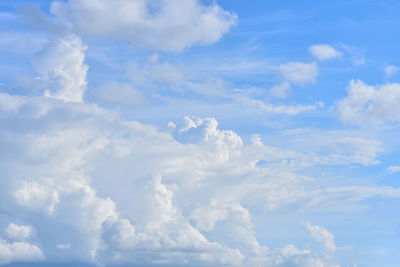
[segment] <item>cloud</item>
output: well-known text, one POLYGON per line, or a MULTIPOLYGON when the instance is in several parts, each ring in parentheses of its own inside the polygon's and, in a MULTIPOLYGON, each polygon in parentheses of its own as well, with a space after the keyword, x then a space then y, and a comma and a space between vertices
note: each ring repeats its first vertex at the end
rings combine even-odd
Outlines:
POLYGON ((400 166, 390 166, 386 168, 388 169, 387 170, 392 173, 400 172, 400 166))
POLYGON ((282 98, 286 97, 287 92, 291 89, 291 86, 289 82, 284 82, 278 85, 273 86, 270 90, 270 95, 278 98, 282 98))
POLYGON ((304 112, 314 111, 324 106, 324 102, 317 102, 316 104, 308 105, 275 105, 267 103, 262 100, 254 99, 248 97, 244 95, 235 96, 236 101, 247 107, 260 110, 267 113, 276 114, 280 114, 290 116, 294 116, 304 112))
POLYGON ((309 47, 309 52, 317 59, 321 61, 335 58, 340 57, 344 54, 343 53, 336 50, 331 46, 326 44, 320 44, 318 45, 314 45, 309 47))
POLYGON ((399 72, 400 68, 397 66, 393 65, 389 65, 384 68, 384 75, 386 79, 390 78, 391 77, 397 73, 399 72))
POLYGON ((196 0, 167 0, 157 1, 141 0, 129 1, 119 0, 111 2, 104 0, 97 1, 81 0, 69 0, 68 2, 54 1, 51 6, 51 11, 59 19, 79 34, 87 36, 122 39, 131 41, 137 47, 167 51, 179 51, 196 44, 204 45, 216 42, 234 25, 237 19, 236 15, 223 9, 216 4, 205 5, 196 0))
POLYGON ((73 34, 62 37, 58 37, 47 44, 44 48, 32 61, 36 71, 40 74, 39 78, 42 82, 46 90, 44 94, 49 97, 60 99, 65 101, 82 102, 83 100, 83 96, 87 86, 87 74, 88 66, 84 63, 86 47, 82 43, 79 37, 73 34))
POLYGON ((303 86, 308 84, 315 83, 318 75, 318 67, 315 62, 311 63, 293 62, 288 63, 280 65, 279 70, 281 74, 285 80, 294 84, 303 86))
MULTIPOLYGON (((279 249, 267 248, 268 241, 261 242, 256 235, 253 218, 263 212, 282 211, 291 207, 297 210, 317 208, 340 209, 351 203, 375 196, 400 198, 399 189, 388 187, 317 187, 312 178, 300 173, 306 168, 308 172, 313 166, 353 164, 338 158, 347 156, 347 150, 328 155, 306 149, 300 151, 265 145, 272 141, 255 138, 253 144, 247 145, 238 134, 231 130, 220 129, 216 118, 185 117, 181 123, 170 123, 169 130, 159 130, 152 126, 120 118, 116 113, 91 104, 73 103, 45 97, 26 97, 0 94, 0 100, 9 105, 0 105, 0 123, 4 126, 0 132, 1 157, 0 168, 0 207, 14 222, 23 220, 35 230, 35 239, 40 240, 41 250, 49 262, 59 262, 60 258, 104 264, 139 264, 231 265, 254 266, 265 264, 272 266, 311 266, 318 263, 326 264, 326 260, 318 256, 318 251, 305 250, 291 244, 279 249)), ((13 246, 11 241, 4 241, 7 247, 13 246)), ((353 141, 345 139, 343 146, 353 141)))
POLYGON ((323 244, 324 248, 327 253, 334 253, 336 250, 336 246, 334 240, 334 236, 324 228, 317 225, 313 225, 307 221, 306 225, 313 239, 323 244))
POLYGON ((346 89, 348 93, 346 97, 336 102, 336 106, 339 119, 344 123, 351 124, 366 124, 370 123, 374 124, 400 120, 400 84, 392 83, 374 86, 368 85, 359 80, 351 80, 347 88, 346 89))
POLYGON ((20 241, 27 239, 31 234, 32 232, 32 230, 30 226, 22 225, 17 225, 13 223, 10 223, 6 229, 5 232, 6 234, 11 240, 20 241))
POLYGON ((45 185, 40 184, 34 181, 29 182, 27 181, 23 181, 20 187, 12 193, 16 201, 19 205, 45 211, 50 214, 54 212, 55 205, 59 202, 58 192, 45 185))
POLYGON ((133 108, 145 105, 147 101, 144 95, 138 90, 134 88, 130 85, 125 83, 114 82, 109 82, 102 85, 93 92, 87 96, 88 101, 93 101, 104 104, 114 106, 120 107, 133 108))
POLYGON ((44 256, 41 250, 38 246, 34 245, 24 242, 9 242, 4 240, 0 238, 0 264, 5 264, 13 262, 35 262, 44 260, 44 256))

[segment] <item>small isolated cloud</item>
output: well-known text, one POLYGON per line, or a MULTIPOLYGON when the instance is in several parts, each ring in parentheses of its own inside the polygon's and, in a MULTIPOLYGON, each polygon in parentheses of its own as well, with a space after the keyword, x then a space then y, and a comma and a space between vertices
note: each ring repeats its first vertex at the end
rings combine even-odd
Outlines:
POLYGON ((327 60, 335 58, 340 57, 344 54, 343 53, 338 51, 331 46, 326 44, 320 44, 318 45, 314 45, 309 47, 309 52, 317 59, 321 61, 323 60, 327 60))
POLYGON ((286 97, 287 93, 291 88, 291 86, 289 82, 283 82, 283 83, 273 86, 269 91, 271 96, 279 98, 283 98, 286 97))
POLYGON ((72 246, 71 245, 70 243, 59 243, 58 245, 57 243, 57 248, 60 249, 65 249, 63 250, 68 249, 72 246))
POLYGON ((54 1, 51 6, 51 11, 60 21, 80 34, 95 37, 108 37, 129 40, 136 46, 148 49, 154 49, 168 51, 179 51, 196 44, 210 44, 219 40, 236 23, 237 15, 223 9, 215 3, 208 5, 196 0, 163 0, 159 1, 143 0, 132 1, 120 0, 109 1, 105 0, 92 1, 88 0, 69 0, 68 2, 54 1))
POLYGON ((386 79, 390 78, 391 77, 397 73, 399 72, 400 68, 397 66, 393 65, 389 65, 384 68, 384 75, 386 79))
POLYGON ((336 103, 337 110, 339 118, 342 122, 350 124, 373 123, 382 123, 388 121, 400 121, 400 84, 396 83, 374 86, 368 85, 359 80, 351 80, 347 88, 348 95, 336 103))
POLYGON ((30 226, 22 225, 17 225, 13 223, 10 223, 6 229, 5 232, 8 238, 12 239, 10 240, 21 241, 26 239, 31 235, 32 231, 32 230, 30 226))
POLYGON ((318 75, 318 67, 315 62, 311 63, 293 62, 288 63, 280 65, 279 70, 281 74, 285 80, 294 84, 303 86, 308 84, 315 83, 318 75))
POLYGON ((400 172, 400 166, 390 166, 386 168, 388 169, 387 170, 392 173, 400 172))

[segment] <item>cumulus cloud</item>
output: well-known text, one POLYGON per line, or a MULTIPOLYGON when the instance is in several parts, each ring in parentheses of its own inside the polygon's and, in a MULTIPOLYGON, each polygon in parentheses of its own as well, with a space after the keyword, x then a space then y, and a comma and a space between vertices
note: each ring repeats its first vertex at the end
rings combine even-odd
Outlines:
POLYGON ((35 262, 43 260, 44 256, 41 250, 38 246, 29 243, 23 242, 9 242, 4 240, 0 238, 0 264, 6 264, 12 262, 35 262))
MULTIPOLYGON (((0 106, 0 124, 5 125, 0 132, 1 157, 0 168, 0 207, 14 222, 23 221, 35 228, 35 239, 41 240, 41 250, 48 260, 57 262, 62 255, 72 260, 111 264, 127 263, 138 264, 193 264, 258 266, 267 263, 271 266, 311 266, 315 263, 325 264, 325 259, 318 257, 318 253, 292 245, 279 249, 271 249, 257 239, 253 219, 259 212, 269 212, 289 207, 332 207, 340 199, 344 204, 375 196, 400 197, 399 190, 394 188, 364 187, 348 187, 312 188, 312 179, 296 172, 306 167, 344 163, 337 160, 345 151, 339 151, 331 157, 313 152, 300 152, 265 145, 255 136, 252 145, 246 145, 238 134, 231 130, 220 129, 215 118, 185 117, 181 123, 171 123, 168 132, 138 122, 121 119, 113 112, 91 104, 65 102, 44 97, 25 97, 0 94, 0 100, 9 104, 0 106), (256 165, 260 161, 264 161, 264 165, 256 165)), ((13 247, 16 242, 4 241, 5 247, 13 247)))
POLYGON ((326 44, 320 44, 318 45, 314 45, 309 47, 309 52, 316 58, 321 61, 335 58, 340 57, 344 54, 343 53, 338 51, 331 46, 326 44))
POLYGON ((50 187, 38 183, 34 181, 23 181, 20 187, 12 193, 17 203, 22 206, 29 207, 34 209, 43 210, 50 214, 54 212, 55 205, 59 202, 58 192, 50 187))
POLYGON ((293 62, 288 63, 280 65, 279 70, 281 74, 285 80, 294 84, 303 86, 308 84, 315 83, 318 75, 318 67, 315 62, 311 63, 293 62))
POLYGON ((43 85, 46 89, 45 96, 61 99, 65 101, 82 102, 84 93, 87 86, 87 74, 88 66, 84 63, 86 47, 82 43, 78 36, 71 34, 63 37, 58 37, 48 43, 44 48, 33 60, 33 64, 36 70, 40 75, 39 79, 42 81, 43 85))
POLYGON ((19 241, 27 239, 31 234, 32 232, 32 230, 30 226, 22 225, 17 225, 13 223, 10 223, 6 229, 5 232, 9 239, 19 241))
POLYGON ((352 80, 346 89, 348 93, 346 97, 336 102, 336 106, 339 118, 342 122, 350 124, 381 123, 400 120, 400 104, 400 84, 392 83, 374 86, 368 85, 359 80, 352 80))
POLYGON ((157 1, 141 0, 129 1, 119 0, 111 2, 104 0, 97 1, 81 0, 69 0, 68 2, 54 1, 51 6, 51 11, 62 21, 79 34, 97 37, 109 37, 128 40, 138 47, 169 51, 179 51, 196 44, 210 44, 219 40, 235 23, 237 18, 235 14, 224 10, 215 3, 206 5, 196 0, 167 0, 157 1))

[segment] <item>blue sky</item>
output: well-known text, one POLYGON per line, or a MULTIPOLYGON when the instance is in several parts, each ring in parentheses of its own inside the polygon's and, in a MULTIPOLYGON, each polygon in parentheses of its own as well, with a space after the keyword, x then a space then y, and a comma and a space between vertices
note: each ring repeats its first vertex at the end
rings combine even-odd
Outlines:
POLYGON ((398 266, 400 232, 399 203, 400 195, 400 146, 398 141, 400 116, 400 62, 396 56, 399 44, 400 4, 396 1, 275 1, 119 0, 17 1, 8 0, 0 2, 0 265, 9 266, 361 266, 398 266))

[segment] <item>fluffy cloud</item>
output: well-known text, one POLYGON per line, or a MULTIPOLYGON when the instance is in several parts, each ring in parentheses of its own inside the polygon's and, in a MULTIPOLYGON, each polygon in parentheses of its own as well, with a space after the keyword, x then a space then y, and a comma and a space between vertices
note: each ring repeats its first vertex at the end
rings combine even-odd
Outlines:
POLYGON ((331 46, 326 44, 321 44, 317 45, 314 45, 309 47, 309 50, 312 55, 319 60, 327 60, 335 58, 340 57, 344 54, 343 53, 338 51, 331 46))
POLYGON ((31 234, 32 232, 32 230, 30 226, 21 225, 17 225, 13 223, 10 223, 6 229, 5 232, 9 239, 16 240, 18 241, 27 239, 31 234))
POLYGON ((45 185, 40 184, 34 181, 30 182, 26 181, 23 181, 20 187, 12 193, 17 203, 22 206, 33 208, 33 209, 44 210, 50 214, 54 212, 55 205, 57 204, 59 200, 57 191, 56 191, 45 185))
POLYGON ((34 262, 43 260, 44 256, 41 250, 38 246, 34 245, 24 242, 9 242, 4 240, 0 238, 0 264, 4 264, 12 262, 34 262))
MULTIPOLYGON (((253 144, 246 145, 238 134, 230 130, 219 129, 217 121, 213 118, 185 117, 182 123, 170 124, 169 131, 162 131, 138 122, 123 120, 114 113, 91 104, 72 103, 44 97, 25 97, 0 94, 0 117, 0 122, 4 126, 0 132, 1 156, 0 169, 1 195, 0 208, 8 214, 13 221, 34 218, 25 222, 35 228, 35 237, 43 244, 40 249, 49 261, 58 261, 60 257, 78 261, 88 261, 104 264, 128 263, 141 264, 193 264, 262 266, 266 263, 272 266, 310 266, 327 263, 317 253, 290 245, 280 249, 270 249, 258 240, 252 218, 262 212, 269 212, 294 207, 299 210, 303 208, 345 206, 337 202, 350 203, 374 196, 400 197, 399 191, 393 188, 365 187, 341 187, 313 188, 312 179, 296 172, 310 166, 345 164, 337 158, 346 156, 347 151, 339 151, 331 157, 313 152, 301 152, 264 145, 260 137, 254 139, 253 144)), ((39 258, 39 251, 32 245, 24 243, 39 258)), ((5 247, 14 247, 15 242, 3 241, 5 247)), ((15 261, 11 256, 8 261, 15 261)))
POLYGON ((393 83, 375 86, 368 85, 359 80, 351 80, 347 88, 348 95, 344 98, 338 101, 336 104, 338 115, 341 121, 345 123, 352 124, 377 123, 383 123, 389 121, 396 121, 400 120, 400 84, 393 83))
POLYGON ((171 51, 178 51, 196 44, 210 44, 217 41, 235 24, 237 16, 223 9, 216 4, 205 5, 196 0, 165 0, 159 1, 139 0, 131 1, 119 0, 110 2, 106 0, 95 1, 85 0, 70 0, 66 3, 58 1, 52 3, 51 10, 57 17, 80 34, 98 37, 109 37, 129 40, 137 47, 171 51))
POLYGON ((45 94, 46 96, 60 99, 67 101, 81 102, 87 85, 87 79, 86 77, 88 66, 84 63, 86 47, 82 43, 79 37, 73 34, 62 37, 58 37, 51 41, 44 47, 43 51, 36 56, 33 61, 33 64, 36 70, 40 75, 39 79, 43 82, 43 85, 46 89, 45 94))
POLYGON ((280 65, 279 70, 281 74, 285 80, 294 84, 300 85, 303 86, 307 84, 314 83, 316 82, 316 79, 318 75, 318 67, 316 63, 315 62, 311 63, 294 62, 290 62, 290 63, 280 65))

